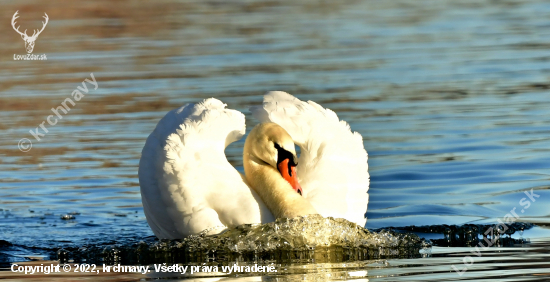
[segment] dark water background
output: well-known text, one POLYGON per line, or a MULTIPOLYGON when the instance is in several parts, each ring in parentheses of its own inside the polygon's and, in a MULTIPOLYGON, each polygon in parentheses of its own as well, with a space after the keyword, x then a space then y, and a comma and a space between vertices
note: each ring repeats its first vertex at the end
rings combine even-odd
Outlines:
MULTIPOLYGON (((14 246, 1 254, 4 261, 24 260, 31 254, 40 255, 43 249, 114 242, 138 242, 152 235, 142 211, 136 167, 146 138, 166 111, 213 96, 246 114, 248 130, 256 124, 246 109, 261 102, 264 91, 285 90, 303 100, 312 100, 331 109, 363 135, 369 158, 371 182, 367 229, 428 225, 492 224, 515 208, 521 221, 538 224, 514 238, 529 238, 536 245, 489 251, 467 273, 471 279, 503 277, 513 280, 536 280, 549 273, 548 254, 550 139, 550 4, 546 1, 238 1, 230 3, 219 1, 188 2, 184 1, 97 1, 93 2, 55 1, 2 2, 0 23, 0 241, 14 246), (89 92, 38 142, 29 134, 92 72, 100 87, 89 92), (14 61, 13 54, 25 54, 24 43, 8 22, 19 9, 21 30, 39 28, 44 11, 51 20, 37 40, 33 54, 47 54, 47 61, 14 61), (527 190, 541 196, 527 208, 519 203, 527 190), (34 143, 30 152, 20 152, 16 146, 21 138, 28 138, 34 143), (76 219, 62 221, 61 216, 72 214, 76 219)), ((460 279, 450 266, 462 264, 463 246, 448 248, 433 247, 431 258, 393 260, 386 265, 357 265, 371 281, 460 279)), ((234 166, 241 166, 242 139, 225 150, 234 166)))

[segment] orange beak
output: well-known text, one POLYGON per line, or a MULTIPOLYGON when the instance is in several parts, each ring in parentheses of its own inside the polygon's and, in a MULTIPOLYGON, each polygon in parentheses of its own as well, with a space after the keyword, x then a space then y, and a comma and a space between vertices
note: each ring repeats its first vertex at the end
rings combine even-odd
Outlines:
POLYGON ((292 187, 295 191, 301 195, 302 195, 302 189, 297 180, 296 166, 289 165, 289 159, 285 159, 278 164, 278 169, 282 176, 292 187))

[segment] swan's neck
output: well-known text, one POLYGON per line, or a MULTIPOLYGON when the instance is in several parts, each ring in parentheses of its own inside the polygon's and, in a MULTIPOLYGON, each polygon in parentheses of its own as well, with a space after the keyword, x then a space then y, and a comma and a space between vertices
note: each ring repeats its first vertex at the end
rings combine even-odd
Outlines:
POLYGON ((249 184, 258 194, 276 218, 292 218, 297 216, 301 216, 309 214, 318 214, 310 203, 295 191, 292 187, 281 175, 277 170, 268 164, 250 155, 245 153, 243 160, 244 162, 245 176, 249 184))

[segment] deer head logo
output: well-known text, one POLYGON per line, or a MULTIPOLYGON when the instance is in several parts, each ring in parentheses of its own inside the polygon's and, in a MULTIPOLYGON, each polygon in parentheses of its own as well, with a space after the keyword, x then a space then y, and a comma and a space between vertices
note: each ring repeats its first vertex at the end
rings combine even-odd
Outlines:
POLYGON ((16 23, 16 19, 19 18, 18 14, 18 10, 12 17, 12 26, 16 32, 18 32, 21 36, 25 42, 25 46, 26 50, 28 53, 32 53, 35 43, 36 40, 39 34, 43 31, 47 24, 49 19, 47 14, 45 12, 45 16, 42 17, 45 18, 45 22, 42 22, 43 24, 41 31, 35 30, 32 36, 28 36, 26 33, 27 30, 23 33, 19 31, 19 25, 17 28, 15 27, 16 23))

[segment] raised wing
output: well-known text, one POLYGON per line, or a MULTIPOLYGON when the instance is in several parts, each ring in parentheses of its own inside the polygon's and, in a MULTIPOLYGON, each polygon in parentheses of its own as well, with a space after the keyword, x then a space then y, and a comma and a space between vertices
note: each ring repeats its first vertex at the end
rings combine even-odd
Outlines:
POLYGON ((301 152, 297 168, 297 175, 304 192, 304 197, 308 199, 320 214, 326 217, 344 218, 364 227, 366 221, 365 214, 367 209, 368 199, 369 178, 367 161, 368 157, 363 145, 362 136, 356 132, 351 132, 349 125, 344 121, 340 121, 334 112, 311 101, 303 102, 286 92, 272 91, 264 96, 263 106, 257 106, 250 109, 254 117, 261 122, 274 122, 280 125, 288 132, 299 147, 301 152))
POLYGON ((143 207, 148 223, 158 238, 176 239, 207 230, 211 233, 218 232, 225 228, 247 223, 256 223, 273 221, 272 215, 259 198, 247 185, 238 171, 227 161, 224 150, 229 144, 240 139, 245 132, 245 116, 236 110, 225 109, 225 104, 213 97, 197 104, 188 104, 178 109, 170 111, 158 124, 147 140, 142 152, 139 167, 139 177, 143 207))

